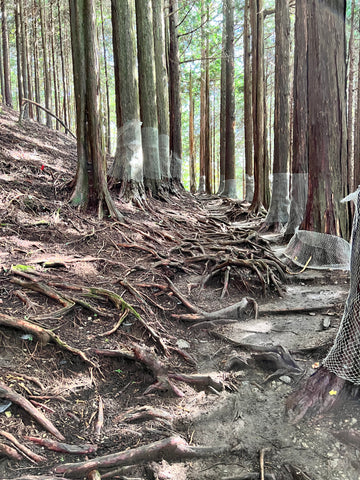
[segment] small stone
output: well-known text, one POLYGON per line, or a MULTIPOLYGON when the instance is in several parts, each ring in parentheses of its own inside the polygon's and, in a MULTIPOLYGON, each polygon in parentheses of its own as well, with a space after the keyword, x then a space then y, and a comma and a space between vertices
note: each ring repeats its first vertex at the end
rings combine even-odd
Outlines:
POLYGON ((182 349, 189 349, 190 347, 190 343, 183 339, 178 339, 176 343, 177 346, 182 349))
POLYGON ((323 318, 322 326, 324 330, 326 330, 330 328, 331 324, 330 318, 325 318, 324 320, 323 318))
POLYGON ((280 377, 279 376, 279 381, 280 379, 283 383, 287 384, 291 384, 292 380, 291 377, 284 375, 280 377))

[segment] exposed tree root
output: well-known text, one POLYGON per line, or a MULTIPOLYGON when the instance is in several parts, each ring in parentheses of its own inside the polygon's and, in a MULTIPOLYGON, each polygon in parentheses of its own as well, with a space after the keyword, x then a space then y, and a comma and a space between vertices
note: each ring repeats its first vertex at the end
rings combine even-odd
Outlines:
POLYGON ((136 359, 142 362, 150 369, 157 380, 154 384, 147 388, 144 394, 148 394, 154 390, 160 390, 171 391, 181 398, 185 394, 173 384, 172 380, 179 381, 190 384, 195 385, 200 388, 204 389, 209 387, 216 391, 222 391, 224 388, 223 384, 214 380, 210 376, 202 375, 188 375, 173 373, 169 373, 167 368, 163 364, 149 349, 137 346, 134 346, 133 349, 136 359))
MULTIPOLYGON (((12 480, 69 480, 65 478, 57 476, 49 475, 42 475, 38 476, 32 475, 27 475, 23 476, 10 479, 12 480)), ((6 480, 8 479, 3 479, 6 480)))
POLYGON ((306 415, 316 415, 328 411, 344 398, 346 391, 346 386, 349 382, 340 378, 326 368, 322 366, 307 380, 304 386, 290 395, 286 403, 286 408, 287 414, 291 423, 297 423, 306 415))
POLYGON ((41 345, 44 346, 51 340, 62 348, 70 352, 80 356, 84 361, 92 366, 92 367, 97 368, 94 362, 91 361, 85 354, 85 353, 78 349, 69 345, 65 342, 57 335, 52 331, 39 326, 29 321, 14 317, 6 315, 0 313, 0 324, 10 327, 19 329, 32 334, 36 335, 41 345))
POLYGON ((172 314, 171 317, 179 319, 186 321, 193 322, 205 321, 203 320, 215 321, 219 319, 230 319, 241 320, 245 317, 248 312, 249 305, 255 314, 255 320, 257 317, 258 306, 257 303, 254 299, 250 298, 243 298, 241 301, 235 304, 217 311, 210 312, 206 312, 202 310, 198 309, 198 313, 188 314, 172 314))
POLYGON ((23 456, 15 449, 6 444, 0 443, 0 455, 2 455, 14 460, 19 461, 23 460, 23 456))
POLYGON ((37 409, 24 397, 8 387, 0 381, 0 398, 4 398, 9 400, 18 405, 22 408, 28 413, 46 430, 52 434, 61 441, 66 439, 52 423, 51 421, 46 418, 44 414, 37 409))
POLYGON ((87 455, 93 453, 97 451, 97 445, 90 444, 78 445, 64 443, 45 438, 41 438, 29 436, 23 437, 27 440, 40 445, 50 450, 63 453, 74 454, 80 455, 81 454, 87 455))
POLYGON ((153 443, 125 451, 99 457, 83 462, 60 465, 55 468, 55 473, 62 474, 72 478, 81 478, 93 469, 102 470, 127 465, 139 464, 144 462, 155 461, 163 459, 169 461, 178 461, 193 458, 198 458, 213 455, 220 455, 229 448, 228 446, 210 447, 194 447, 189 445, 185 440, 180 437, 170 437, 153 443))
POLYGON ((47 460, 46 457, 37 454, 33 452, 27 447, 19 442, 13 435, 8 432, 2 430, 1 429, 0 434, 1 435, 7 439, 31 461, 35 463, 37 463, 42 462, 47 460))
POLYGON ((139 407, 133 408, 117 416, 114 420, 115 423, 122 422, 132 422, 152 420, 160 420, 168 425, 172 425, 172 417, 169 413, 162 409, 155 408, 151 406, 143 406, 139 407))

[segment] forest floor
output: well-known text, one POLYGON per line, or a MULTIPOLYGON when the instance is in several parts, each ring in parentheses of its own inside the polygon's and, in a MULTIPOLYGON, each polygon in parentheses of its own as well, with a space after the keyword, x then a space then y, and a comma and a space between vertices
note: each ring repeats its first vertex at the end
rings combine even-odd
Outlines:
POLYGON ((271 234, 260 236, 256 231, 261 219, 248 219, 240 205, 214 197, 193 196, 182 191, 162 201, 150 199, 145 211, 116 201, 125 218, 123 223, 107 218, 99 222, 94 214, 81 212, 69 206, 70 183, 76 169, 76 144, 69 137, 26 120, 20 127, 15 113, 4 107, 0 117, 0 478, 83 478, 96 467, 103 478, 132 479, 248 479, 359 480, 359 402, 354 400, 321 417, 311 417, 293 425, 285 415, 285 400, 315 369, 334 340, 350 285, 348 271, 317 271, 286 265, 278 258, 282 248, 271 234), (10 434, 44 459, 32 457, 30 452, 21 458, 10 434), (95 461, 80 468, 79 462, 95 461), (236 305, 225 312, 218 310, 236 305))

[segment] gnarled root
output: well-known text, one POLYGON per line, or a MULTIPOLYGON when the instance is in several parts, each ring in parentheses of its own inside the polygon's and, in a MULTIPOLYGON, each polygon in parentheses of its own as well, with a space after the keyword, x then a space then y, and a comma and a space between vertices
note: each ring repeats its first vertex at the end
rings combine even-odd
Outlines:
POLYGON ((300 389, 291 394, 286 403, 286 411, 291 423, 297 423, 307 414, 313 415, 322 413, 329 410, 343 398, 346 392, 347 381, 337 376, 326 368, 322 366, 309 378, 304 386, 300 389))

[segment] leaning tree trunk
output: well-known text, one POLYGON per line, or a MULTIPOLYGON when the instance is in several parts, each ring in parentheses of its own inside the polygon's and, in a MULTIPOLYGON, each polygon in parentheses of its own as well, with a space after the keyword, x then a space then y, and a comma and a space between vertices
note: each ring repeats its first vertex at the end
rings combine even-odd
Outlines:
POLYGON ((126 200, 141 204, 144 198, 143 175, 143 162, 140 115, 138 80, 136 61, 135 12, 131 0, 112 0, 112 23, 116 97, 116 112, 118 132, 117 139, 117 146, 113 165, 110 175, 112 183, 121 183, 120 196, 126 200))
POLYGON ((161 181, 160 166, 158 124, 156 97, 156 85, 154 55, 154 45, 153 32, 152 9, 151 0, 135 0, 136 10, 137 44, 139 79, 140 103, 140 112, 142 124, 142 142, 144 161, 144 182, 146 190, 151 194, 158 195, 161 181))

